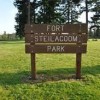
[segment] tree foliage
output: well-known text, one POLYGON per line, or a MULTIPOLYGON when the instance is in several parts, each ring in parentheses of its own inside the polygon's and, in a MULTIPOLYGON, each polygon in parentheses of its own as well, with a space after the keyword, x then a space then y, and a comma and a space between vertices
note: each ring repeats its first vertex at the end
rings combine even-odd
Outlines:
POLYGON ((24 35, 24 26, 27 22, 27 4, 28 0, 21 0, 23 1, 19 0, 15 0, 14 4, 17 9, 18 9, 18 13, 17 13, 15 18, 17 25, 15 25, 16 32, 16 36, 17 34, 21 39, 24 35))
POLYGON ((90 5, 90 12, 93 12, 94 14, 91 18, 90 24, 91 24, 90 30, 93 31, 94 34, 93 35, 94 39, 95 38, 99 37, 100 39, 100 0, 91 0, 87 3, 90 5))
MULTIPOLYGON (((85 4, 85 0, 33 0, 31 3, 31 10, 30 14, 31 18, 30 21, 33 23, 48 23, 46 24, 51 23, 58 24, 75 23, 79 23, 78 20, 79 16, 84 12, 86 11, 86 9, 84 5, 85 4)), ((18 10, 18 14, 17 12, 16 17, 15 19, 17 23, 17 25, 15 27, 16 31, 16 35, 18 35, 21 39, 24 35, 24 27, 27 22, 28 16, 28 12, 27 5, 29 1, 30 0, 15 0, 14 3, 15 6, 18 10)), ((100 7, 98 6, 97 5, 97 1, 100 1, 98 0, 87 0, 88 2, 88 6, 89 12, 95 12, 96 14, 100 14, 100 7)), ((100 23, 100 20, 97 19, 95 22, 93 17, 91 23, 98 23, 96 22, 100 23)))

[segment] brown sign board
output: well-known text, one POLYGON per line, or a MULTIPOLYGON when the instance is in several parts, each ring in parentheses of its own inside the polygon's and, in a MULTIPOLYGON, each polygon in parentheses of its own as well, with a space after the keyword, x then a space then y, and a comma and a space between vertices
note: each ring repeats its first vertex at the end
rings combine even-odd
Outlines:
POLYGON ((66 45, 61 44, 57 45, 51 44, 47 44, 49 45, 26 45, 26 53, 86 53, 86 50, 87 46, 85 45, 77 46, 79 45, 73 45, 69 44, 71 45, 68 45, 64 44, 66 45))
POLYGON ((48 24, 31 24, 33 25, 26 24, 25 27, 25 31, 26 35, 28 32, 29 34, 31 33, 35 34, 33 33, 87 33, 87 25, 85 24, 68 24, 62 25, 48 24))
POLYGON ((47 24, 31 24, 33 25, 26 24, 25 27, 25 52, 31 54, 31 68, 32 76, 35 80, 36 79, 36 75, 35 58, 35 53, 69 53, 76 54, 76 78, 81 78, 81 61, 82 53, 86 53, 87 49, 87 40, 88 36, 87 32, 88 28, 87 29, 87 24, 67 24, 63 25, 47 24))
POLYGON ((40 34, 42 35, 34 34, 36 35, 30 34, 26 34, 25 37, 25 43, 34 43, 32 42, 37 43, 77 43, 79 41, 83 43, 87 43, 87 34, 79 34, 81 35, 75 34, 62 34, 58 35, 57 34, 55 35, 51 35, 53 34, 49 35, 40 34))
POLYGON ((25 33, 26 31, 25 37, 26 49, 26 53, 86 53, 87 33, 86 35, 87 29, 87 25, 85 24, 68 24, 62 25, 42 24, 36 24, 28 25, 28 23, 25 27, 25 33), (50 34, 47 34, 48 33, 50 34))

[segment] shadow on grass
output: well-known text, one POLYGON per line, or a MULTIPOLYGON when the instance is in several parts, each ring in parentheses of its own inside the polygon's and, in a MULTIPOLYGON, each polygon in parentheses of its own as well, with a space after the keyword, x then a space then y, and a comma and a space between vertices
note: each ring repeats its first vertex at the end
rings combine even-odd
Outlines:
MULTIPOLYGON (((57 69, 47 70, 38 71, 37 74, 37 80, 34 81, 29 79, 30 73, 29 71, 25 71, 16 73, 0 73, 0 85, 13 85, 27 83, 36 83, 40 82, 55 81, 64 80, 73 78, 72 76, 74 75, 75 77, 75 68, 61 68, 57 69)), ((100 65, 96 65, 98 66, 86 67, 82 68, 82 74, 87 75, 89 74, 94 75, 100 74, 100 65)))

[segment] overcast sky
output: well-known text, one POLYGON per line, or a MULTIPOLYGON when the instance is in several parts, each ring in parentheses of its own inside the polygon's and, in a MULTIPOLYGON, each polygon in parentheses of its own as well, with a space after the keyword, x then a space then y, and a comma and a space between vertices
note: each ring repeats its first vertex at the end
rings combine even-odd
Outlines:
MULTIPOLYGON (((15 16, 17 12, 17 10, 14 6, 13 4, 14 0, 0 0, 0 34, 3 34, 5 30, 7 33, 11 33, 15 32, 14 25, 16 24, 15 20, 15 16)), ((85 13, 83 13, 81 18, 79 20, 83 22, 85 22, 85 13)), ((91 14, 88 15, 91 16, 91 14)))

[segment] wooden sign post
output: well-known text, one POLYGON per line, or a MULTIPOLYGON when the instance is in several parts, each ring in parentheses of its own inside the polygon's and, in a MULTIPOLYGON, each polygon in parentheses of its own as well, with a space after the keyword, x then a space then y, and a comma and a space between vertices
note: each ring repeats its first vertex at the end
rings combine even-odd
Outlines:
POLYGON ((36 74, 35 57, 35 53, 71 53, 76 54, 76 78, 79 79, 81 78, 81 57, 82 53, 86 53, 87 43, 87 24, 70 24, 60 25, 44 24, 30 24, 32 25, 26 24, 25 29, 25 43, 26 53, 30 53, 31 55, 31 64, 32 78, 35 79, 36 79, 36 74))
POLYGON ((88 38, 87 31, 87 24, 67 24, 63 25, 49 24, 31 24, 30 21, 30 2, 29 0, 28 11, 28 24, 25 25, 25 52, 31 54, 31 78, 35 80, 36 79, 36 75, 35 56, 36 53, 68 53, 76 54, 76 79, 80 79, 81 77, 81 65, 82 53, 86 53, 87 47, 87 36, 88 38))

